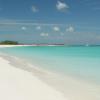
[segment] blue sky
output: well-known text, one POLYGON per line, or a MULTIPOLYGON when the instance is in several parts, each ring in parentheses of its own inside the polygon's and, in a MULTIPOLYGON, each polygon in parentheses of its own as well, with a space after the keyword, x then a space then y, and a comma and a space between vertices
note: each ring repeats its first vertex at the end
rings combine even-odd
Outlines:
POLYGON ((100 44, 100 0, 0 0, 0 40, 16 40, 23 43, 57 43, 76 44, 88 44, 86 43, 93 44, 100 44))

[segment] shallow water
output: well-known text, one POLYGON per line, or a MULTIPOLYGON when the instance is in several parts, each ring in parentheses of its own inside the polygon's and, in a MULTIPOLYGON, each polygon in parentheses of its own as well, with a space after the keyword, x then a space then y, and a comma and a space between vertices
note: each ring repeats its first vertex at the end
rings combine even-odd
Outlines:
POLYGON ((70 75, 76 77, 81 78, 92 81, 96 83, 100 83, 100 47, 71 47, 63 46, 65 47, 59 46, 52 47, 46 46, 48 47, 44 46, 36 47, 29 46, 27 47, 19 47, 5 48, 1 48, 0 51, 1 51, 8 54, 19 57, 25 59, 30 62, 38 66, 39 67, 44 68, 53 72, 57 72, 64 75, 70 75))
POLYGON ((12 63, 15 67, 23 69, 31 72, 43 81, 52 86, 56 89, 60 91, 70 100, 100 100, 100 47, 65 47, 67 46, 62 47, 58 46, 52 47, 47 46, 41 47, 43 46, 37 47, 27 46, 29 47, 18 47, 4 48, 0 48, 1 54, 7 54, 7 56, 1 56, 8 60, 9 60, 11 65, 12 63))

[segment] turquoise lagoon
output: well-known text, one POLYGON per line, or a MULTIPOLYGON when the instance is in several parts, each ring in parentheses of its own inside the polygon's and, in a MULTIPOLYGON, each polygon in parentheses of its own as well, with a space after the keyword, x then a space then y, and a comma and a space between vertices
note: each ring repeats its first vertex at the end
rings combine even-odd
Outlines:
POLYGON ((67 76, 65 75, 75 76, 73 77, 84 79, 90 81, 94 81, 92 82, 100 84, 100 48, 99 46, 95 47, 86 47, 82 46, 78 47, 77 45, 77 47, 57 46, 25 46, 21 47, 17 47, 5 48, 0 48, 0 50, 1 52, 9 54, 13 56, 19 57, 19 58, 27 60, 30 63, 34 65, 34 64, 38 66, 40 68, 45 69, 52 72, 64 75, 67 76))

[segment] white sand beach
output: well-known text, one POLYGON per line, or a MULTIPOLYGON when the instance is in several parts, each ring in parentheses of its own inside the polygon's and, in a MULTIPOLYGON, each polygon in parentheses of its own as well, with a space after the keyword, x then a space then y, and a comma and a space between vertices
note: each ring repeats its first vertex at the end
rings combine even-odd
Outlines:
MULTIPOLYGON (((100 85, 94 84, 93 84, 90 82, 89 82, 69 76, 64 76, 56 75, 56 73, 52 73, 40 68, 36 67, 35 65, 31 67, 30 69, 25 62, 18 58, 14 59, 13 57, 9 57, 8 55, 8 60, 6 56, 3 57, 1 54, 0 59, 0 100, 100 100, 100 85), (22 67, 24 63, 26 66, 22 67), (21 62, 21 64, 19 63, 21 62), (12 60, 13 59, 15 60, 12 60)), ((2 45, 0 46, 1 48, 5 47, 9 47, 22 46, 24 45, 2 45)), ((2 55, 7 55, 5 54, 4 54, 2 55)), ((27 46, 26 44, 25 46, 27 46)))
POLYGON ((0 100, 67 100, 63 95, 63 94, 57 91, 48 85, 41 81, 35 76, 31 73, 17 68, 12 66, 12 65, 8 64, 10 63, 4 59, 0 57, 0 100))
POLYGON ((19 46, 17 47, 22 46, 36 46, 34 45, 0 45, 0 48, 9 47, 16 47, 19 46))

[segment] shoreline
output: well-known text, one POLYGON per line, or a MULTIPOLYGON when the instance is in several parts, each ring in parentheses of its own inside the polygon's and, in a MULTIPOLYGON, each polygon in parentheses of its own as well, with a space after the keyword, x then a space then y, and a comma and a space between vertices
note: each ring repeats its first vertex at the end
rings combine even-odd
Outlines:
MULTIPOLYGON (((16 47, 27 46, 32 46, 30 45, 0 45, 0 48, 11 47, 16 47)), ((34 44, 33 46, 35 46, 34 44)))
POLYGON ((65 46, 63 45, 44 45, 40 44, 42 45, 35 44, 29 45, 31 44, 27 45, 23 45, 25 44, 21 45, 20 44, 18 45, 0 45, 0 48, 9 47, 15 47, 28 46, 39 46, 37 47, 42 46, 65 46))
POLYGON ((0 57, 0 95, 1 93, 0 99, 3 100, 69 100, 65 98, 62 93, 56 90, 39 79, 33 74, 29 72, 15 67, 9 64, 9 61, 5 60, 4 58, 0 57))
MULTIPOLYGON (((99 89, 98 90, 99 86, 96 86, 91 84, 79 79, 79 80, 69 76, 65 77, 66 76, 61 76, 55 73, 50 72, 41 68, 41 69, 35 66, 31 65, 28 64, 31 64, 19 58, 11 56, 11 57, 7 55, 8 56, 4 55, 6 56, 0 56, 4 59, 9 62, 9 64, 17 69, 18 69, 29 72, 30 73, 41 81, 49 86, 50 86, 57 91, 58 91, 66 98, 70 98, 67 100, 81 100, 79 99, 84 100, 100 100, 98 99, 94 99, 97 98, 95 97, 100 98, 99 95, 100 90, 99 89), (93 92, 98 94, 94 95, 96 94, 91 94, 93 92)), ((62 98, 61 100, 63 100, 62 98)))
POLYGON ((82 45, 68 45, 62 44, 64 45, 56 44, 24 44, 12 45, 7 44, 9 45, 5 45, 1 44, 0 47, 0 48, 7 47, 15 47, 28 46, 35 46, 39 47, 44 46, 59 46, 64 47, 62 46, 71 47, 100 47, 100 45, 84 45, 86 44, 82 45))
MULTIPOLYGON (((23 60, 19 59, 17 60, 16 58, 14 61, 13 57, 13 55, 11 59, 8 55, 8 58, 6 59, 6 57, 3 57, 5 60, 9 61, 9 64, 18 69, 22 69, 22 70, 31 72, 32 75, 36 77, 41 81, 49 86, 50 86, 54 89, 58 91, 63 94, 65 98, 69 98, 69 100, 100 100, 100 95, 99 97, 100 91, 100 86, 96 86, 89 83, 87 83, 82 80, 78 80, 72 77, 66 76, 68 77, 58 76, 57 76, 55 72, 54 74, 49 72, 48 72, 43 69, 42 70, 38 68, 35 67, 37 66, 33 66, 29 68, 29 67, 26 63, 26 68, 23 64, 23 68, 21 64, 23 63, 24 65, 25 63, 21 61, 23 60), (19 61, 19 65, 18 63, 19 61)), ((61 100, 63 100, 62 98, 61 100)))

